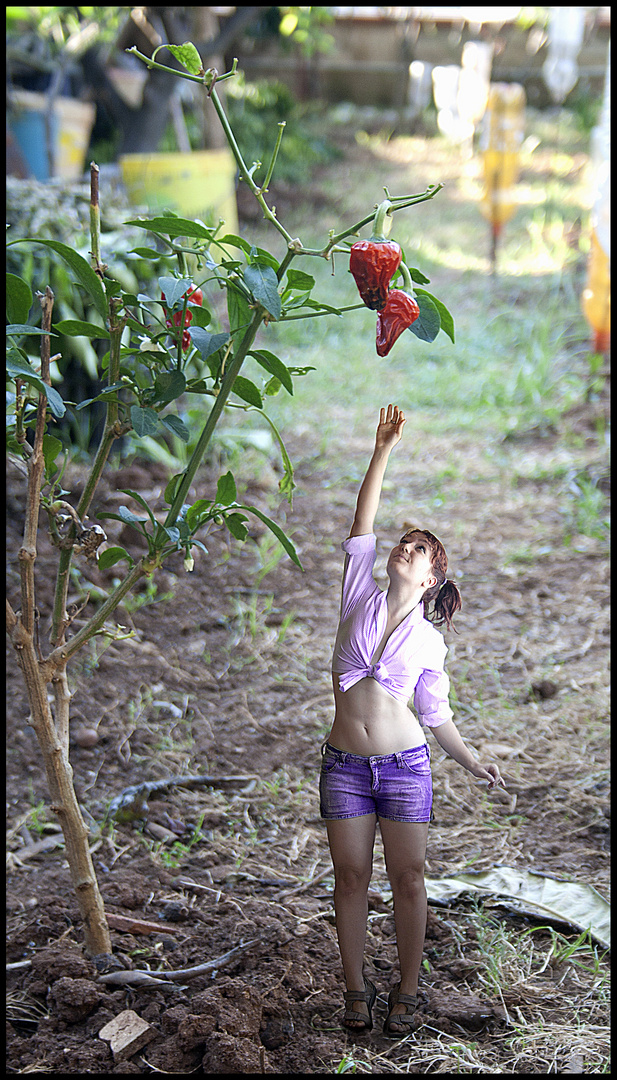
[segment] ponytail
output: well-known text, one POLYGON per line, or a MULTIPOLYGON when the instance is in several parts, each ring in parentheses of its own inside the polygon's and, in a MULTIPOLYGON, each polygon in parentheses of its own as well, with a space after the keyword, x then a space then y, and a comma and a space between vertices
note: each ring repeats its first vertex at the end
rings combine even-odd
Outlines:
POLYGON ((456 630, 452 623, 453 616, 462 608, 462 600, 458 588, 454 582, 445 579, 441 584, 437 583, 428 590, 423 599, 425 611, 425 617, 438 626, 445 623, 448 629, 456 630), (429 605, 433 602, 433 613, 429 616, 429 605))
POLYGON ((442 580, 426 590, 423 596, 424 612, 425 618, 435 625, 441 625, 446 624, 447 628, 457 632, 452 623, 453 616, 462 608, 462 599, 458 588, 455 583, 447 579, 447 555, 444 547, 440 540, 431 532, 413 526, 406 529, 405 536, 414 533, 419 533, 426 538, 431 550, 431 569, 435 576, 441 576, 442 580), (432 603, 433 611, 429 615, 429 608, 432 603))

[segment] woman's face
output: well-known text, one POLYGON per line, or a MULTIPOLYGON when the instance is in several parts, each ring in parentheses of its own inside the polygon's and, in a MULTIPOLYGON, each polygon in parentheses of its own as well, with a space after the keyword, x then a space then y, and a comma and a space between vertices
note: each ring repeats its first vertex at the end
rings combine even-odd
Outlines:
POLYGON ((387 574, 392 579, 394 575, 415 587, 422 586, 427 589, 436 583, 437 579, 432 569, 431 549, 424 535, 417 531, 412 531, 405 534, 397 545, 391 550, 387 564, 387 574))

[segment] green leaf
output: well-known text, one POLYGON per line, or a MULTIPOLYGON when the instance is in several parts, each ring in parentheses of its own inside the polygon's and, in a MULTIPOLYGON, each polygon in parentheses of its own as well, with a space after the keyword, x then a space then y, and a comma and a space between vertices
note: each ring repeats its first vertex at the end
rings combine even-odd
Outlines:
POLYGON ((259 409, 263 409, 263 399, 260 391, 255 384, 243 376, 238 375, 235 379, 232 388, 232 392, 249 404, 259 409))
POLYGON ((53 325, 55 329, 58 333, 73 337, 84 336, 93 339, 108 338, 110 335, 107 329, 88 322, 77 320, 63 320, 53 325))
MULTIPOLYGON (((37 335, 41 336, 46 334, 46 331, 28 324, 8 324, 5 328, 5 332, 7 336, 37 335)), ((58 336, 52 332, 48 336, 53 337, 58 336)))
POLYGON ((54 436, 50 435, 49 433, 45 433, 43 437, 43 452, 45 467, 45 476, 49 481, 56 470, 55 461, 58 454, 63 448, 60 440, 54 436))
POLYGON ((237 490, 235 481, 232 473, 229 470, 226 474, 220 477, 217 484, 216 503, 226 506, 236 501, 237 495, 237 490))
POLYGON ((439 332, 441 325, 441 321, 439 312, 436 306, 427 294, 421 294, 416 297, 420 311, 418 319, 407 329, 422 340, 429 342, 433 341, 439 332))
POLYGON ((293 544, 280 527, 270 519, 261 511, 254 507, 244 506, 240 505, 238 509, 245 510, 255 515, 267 525, 267 526, 279 540, 294 563, 303 569, 300 561, 293 544))
POLYGON ((234 537, 241 541, 245 541, 248 535, 248 530, 244 523, 247 519, 246 516, 236 513, 225 514, 225 524, 234 537))
POLYGON ((217 239, 217 245, 221 246, 226 245, 236 247, 244 251, 249 256, 251 249, 250 243, 243 238, 235 234, 231 234, 231 233, 217 239))
POLYGON ((170 217, 160 216, 147 219, 137 219, 126 221, 124 225, 129 225, 172 237, 186 236, 211 241, 215 230, 205 226, 195 221, 174 216, 170 217))
POLYGON ((276 426, 270 417, 263 411, 262 416, 267 420, 279 444, 284 467, 284 475, 278 484, 281 491, 286 497, 291 507, 292 504, 292 494, 295 487, 293 467, 282 438, 276 426))
POLYGON ((52 412, 57 419, 61 419, 64 415, 66 410, 62 397, 53 387, 43 384, 43 388, 47 397, 49 406, 52 412))
POLYGON ((136 254, 142 258, 150 260, 151 258, 160 259, 164 257, 164 253, 160 252, 155 249, 144 247, 137 247, 132 249, 128 254, 136 254))
POLYGON ((10 379, 19 378, 46 394, 49 406, 55 417, 59 419, 63 417, 66 410, 62 397, 54 388, 44 383, 40 376, 22 356, 16 348, 12 347, 7 351, 6 364, 7 373, 10 379))
POLYGON ((169 537, 174 543, 178 544, 180 540, 180 532, 178 528, 174 526, 162 526, 169 537))
POLYGON ((293 382, 287 366, 274 354, 268 350, 253 350, 247 354, 251 356, 267 371, 281 382, 290 395, 293 395, 293 382))
POLYGON ((306 291, 310 292, 315 285, 315 279, 310 275, 302 271, 290 267, 287 271, 287 283, 289 288, 299 291, 306 291))
POLYGON ((213 505, 211 500, 199 499, 189 508, 186 514, 186 522, 192 533, 206 520, 210 518, 210 509, 213 505))
POLYGON ((20 378, 25 381, 35 385, 38 389, 42 389, 44 384, 39 374, 32 368, 30 364, 21 354, 17 348, 12 347, 7 351, 6 358, 6 366, 7 374, 10 379, 20 378))
POLYGON ((171 477, 166 486, 164 493, 164 499, 166 504, 170 506, 174 500, 175 494, 185 474, 184 471, 171 477))
POLYGON ((265 249, 253 245, 250 250, 250 258, 251 262, 258 261, 266 265, 269 265, 277 274, 280 264, 277 258, 265 249))
POLYGON ((162 372, 156 376, 154 386, 156 397, 155 399, 157 403, 166 404, 171 401, 175 400, 183 394, 186 388, 186 378, 182 372, 175 370, 162 372))
POLYGON ((25 238, 12 243, 40 243, 52 249, 64 259, 76 276, 79 284, 83 286, 93 302, 96 309, 104 320, 108 315, 106 294, 99 278, 86 260, 70 247, 58 241, 34 238, 25 238))
POLYGON ((6 273, 6 280, 7 302, 6 307, 8 323, 26 323, 30 309, 33 303, 33 294, 27 282, 20 277, 11 273, 6 273))
POLYGON ((229 320, 230 332, 233 333, 240 328, 248 325, 251 319, 251 310, 247 300, 237 289, 232 287, 227 289, 227 303, 229 320))
POLYGON ((136 491, 129 489, 119 489, 121 492, 126 494, 135 500, 148 514, 153 525, 156 527, 156 521, 152 512, 145 499, 136 491))
POLYGON ((216 352, 229 341, 229 335, 225 333, 214 334, 199 327, 191 327, 189 330, 190 337, 200 353, 201 357, 204 361, 216 352))
MULTIPOLYGON (((137 516, 125 506, 120 506, 118 509, 118 518, 128 524, 136 524, 141 526, 145 523, 146 519, 142 519, 137 516)), ((98 514, 100 518, 102 515, 98 514)))
POLYGON ((430 281, 430 279, 424 275, 421 271, 416 268, 408 267, 409 272, 412 280, 418 284, 428 284, 430 281))
POLYGON ((100 554, 98 561, 98 568, 101 570, 106 570, 120 561, 126 559, 129 563, 130 567, 134 566, 134 561, 130 554, 122 547, 118 546, 114 546, 108 548, 100 554))
POLYGON ((117 390, 126 388, 126 384, 122 380, 106 387, 100 394, 92 398, 79 402, 75 407, 76 411, 79 411, 96 401, 101 400, 106 400, 107 397, 113 395, 117 390))
POLYGON ((165 276, 158 278, 158 284, 162 292, 165 296, 165 307, 172 308, 177 305, 182 306, 181 302, 185 294, 192 284, 192 279, 179 279, 165 276))
POLYGON ((132 425, 137 435, 141 437, 154 434, 158 426, 158 417, 156 412, 150 408, 143 408, 136 406, 131 406, 130 413, 132 425))
POLYGON ((203 74, 204 70, 199 52, 192 42, 188 41, 179 46, 167 44, 166 47, 173 55, 178 62, 191 74, 196 75, 203 74))
POLYGON ((192 327, 206 328, 211 321, 212 315, 209 309, 206 307, 204 303, 201 307, 194 303, 189 306, 192 313, 192 327))
POLYGON ((278 320, 281 314, 281 300, 278 290, 278 281, 273 268, 262 260, 258 260, 246 268, 243 276, 255 299, 259 303, 269 312, 273 319, 278 320))
POLYGON ((429 297, 437 309, 440 316, 441 328, 450 338, 453 344, 455 343, 454 330, 454 321, 451 314, 443 302, 425 290, 421 289, 414 289, 415 296, 423 295, 429 297))
POLYGON ((187 443, 189 442, 190 434, 188 429, 183 421, 177 416, 173 414, 167 416, 159 417, 161 424, 177 436, 181 438, 183 442, 187 443))

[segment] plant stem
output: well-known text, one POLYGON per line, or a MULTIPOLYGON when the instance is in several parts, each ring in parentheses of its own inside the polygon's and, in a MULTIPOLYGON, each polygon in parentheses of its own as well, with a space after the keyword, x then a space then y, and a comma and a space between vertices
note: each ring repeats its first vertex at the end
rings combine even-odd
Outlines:
POLYGON ((265 179, 260 189, 260 194, 264 194, 268 189, 268 185, 272 176, 275 164, 279 151, 286 122, 283 121, 278 124, 279 129, 276 143, 265 179))
POLYGON ((94 270, 101 279, 103 278, 103 267, 101 259, 100 234, 99 177, 99 167, 92 161, 90 166, 91 174, 90 219, 91 247, 91 254, 94 270))
MULTIPOLYGON (((256 335, 265 314, 260 306, 256 311, 224 375, 219 392, 174 497, 164 525, 171 528, 176 521, 217 423, 238 374, 256 335)), ((159 528, 159 535, 167 539, 167 535, 159 528)))
POLYGON ((321 316, 338 314, 338 312, 343 312, 366 307, 363 303, 359 303, 352 305, 346 306, 339 308, 335 311, 315 311, 305 314, 287 315, 282 317, 280 321, 289 321, 307 318, 315 318, 321 316))
MULTIPOLYGON (((35 592, 34 566, 37 556, 37 539, 40 504, 40 495, 44 473, 43 441, 45 432, 48 401, 45 392, 40 390, 33 448, 27 464, 28 474, 28 482, 24 534, 23 542, 19 552, 19 559, 21 583, 21 621, 27 633, 31 635, 34 625, 35 592)), ((51 385, 50 374, 50 336, 54 294, 48 285, 44 294, 38 293, 42 309, 42 328, 44 332, 41 338, 41 379, 47 385, 51 385)))
MULTIPOLYGON (((292 243, 292 237, 277 219, 274 210, 268 206, 260 188, 255 184, 244 160, 216 90, 213 88, 210 97, 223 127, 228 143, 237 162, 240 174, 259 203, 263 211, 264 217, 271 222, 288 243, 292 243)), ((282 135, 282 127, 279 131, 279 140, 275 149, 275 158, 282 135)))
POLYGON ((119 605, 124 597, 141 577, 151 572, 155 567, 147 556, 145 557, 130 570, 125 579, 121 581, 102 606, 74 636, 66 643, 61 644, 54 649, 43 663, 42 668, 48 679, 52 678, 54 672, 68 662, 71 658, 95 633, 102 628, 107 618, 119 605))
MULTIPOLYGON (((358 222, 330 238, 327 245, 322 249, 306 249, 302 247, 298 254, 318 256, 328 259, 334 246, 347 236, 357 233, 364 226, 374 221, 375 211, 358 222)), ((425 192, 397 200, 391 200, 391 213, 431 199, 445 186, 441 184, 428 186, 425 192)))
MULTIPOLYGON (((76 511, 80 521, 87 515, 97 485, 115 439, 121 436, 126 428, 118 422, 118 407, 117 394, 107 401, 105 425, 99 446, 76 511)), ((54 599, 50 640, 53 646, 61 645, 66 617, 66 599, 68 592, 70 566, 72 558, 72 546, 61 550, 59 560, 54 599)), ((121 339, 125 323, 125 319, 118 319, 117 310, 122 301, 118 298, 112 297, 110 301, 110 356, 108 372, 108 386, 119 380, 121 339)), ((74 537, 76 533, 75 525, 71 524, 68 537, 74 537)))

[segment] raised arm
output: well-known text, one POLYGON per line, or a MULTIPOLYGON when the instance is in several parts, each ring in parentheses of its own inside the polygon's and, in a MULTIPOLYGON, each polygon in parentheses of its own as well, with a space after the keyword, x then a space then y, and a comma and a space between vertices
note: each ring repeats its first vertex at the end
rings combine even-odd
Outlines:
POLYGON ((382 408, 376 434, 374 451, 358 495, 355 515, 349 537, 371 533, 379 504, 382 485, 390 453, 402 437, 403 427, 406 421, 402 411, 396 406, 389 404, 387 409, 382 408))

